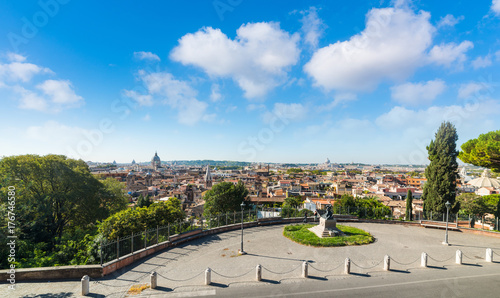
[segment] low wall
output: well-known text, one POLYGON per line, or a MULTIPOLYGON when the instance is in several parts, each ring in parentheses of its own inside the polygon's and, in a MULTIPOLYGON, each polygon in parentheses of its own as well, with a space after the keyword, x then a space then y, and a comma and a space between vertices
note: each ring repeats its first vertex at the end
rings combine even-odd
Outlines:
MULTIPOLYGON (((171 236, 169 241, 163 242, 121 257, 119 259, 103 264, 104 266, 96 265, 58 266, 54 267, 24 268, 15 270, 15 276, 16 282, 27 280, 48 280, 71 279, 81 279, 85 274, 93 278, 98 278, 110 274, 139 260, 153 254, 170 247, 174 247, 183 243, 206 236, 231 231, 241 229, 241 224, 233 224, 206 230, 196 230, 181 234, 171 236)), ((260 226, 293 223, 302 223, 305 218, 263 218, 253 222, 248 222, 243 224, 244 228, 260 226)), ((422 226, 417 222, 409 222, 389 220, 365 219, 358 219, 351 216, 339 216, 335 218, 339 222, 359 222, 364 223, 395 224, 413 226, 422 226)), ((460 231, 468 233, 500 238, 500 233, 464 228, 460 228, 460 231)), ((9 277, 9 270, 0 270, 0 282, 4 283, 9 277)), ((315 218, 309 217, 308 221, 313 222, 315 218)))
MULTIPOLYGON (((49 267, 25 268, 15 269, 14 278, 16 282, 24 280, 48 280, 71 279, 77 279, 79 280, 85 275, 95 278, 102 277, 102 267, 99 265, 76 265, 74 266, 61 266, 49 267)), ((8 270, 0 270, 0 280, 4 282, 11 277, 12 272, 8 270)))

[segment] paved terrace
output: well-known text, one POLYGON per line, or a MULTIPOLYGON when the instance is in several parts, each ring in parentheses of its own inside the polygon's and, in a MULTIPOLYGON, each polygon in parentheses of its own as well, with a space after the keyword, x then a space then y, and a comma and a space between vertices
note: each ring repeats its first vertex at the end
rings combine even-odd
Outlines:
MULTIPOLYGON (((240 245, 240 230, 205 237, 159 253, 96 281, 90 280, 90 297, 126 297, 130 286, 149 283, 151 271, 158 272, 158 289, 145 289, 140 296, 162 297, 221 296, 276 296, 297 293, 314 297, 377 294, 386 295, 401 285, 415 287, 414 296, 422 296, 427 288, 430 292, 433 281, 443 281, 434 285, 452 296, 468 295, 463 282, 479 277, 474 283, 480 288, 473 291, 480 296, 495 296, 500 290, 500 263, 485 263, 485 248, 493 248, 495 261, 500 260, 500 239, 496 238, 451 231, 449 235, 450 246, 443 246, 444 231, 404 225, 363 223, 342 223, 366 230, 376 237, 376 242, 368 245, 327 248, 308 247, 293 242, 282 236, 283 225, 248 228, 245 232, 245 250, 249 255, 237 256, 240 245), (301 265, 304 260, 309 261, 309 279, 300 278, 301 265), (212 285, 204 286, 204 271, 209 266, 212 270, 212 285), (383 272, 383 258, 387 253, 391 258, 391 271, 383 272), (456 249, 463 250, 463 265, 454 265, 456 249), (428 268, 420 268, 421 252, 429 253, 428 268), (351 258, 351 275, 343 275, 345 257, 351 258), (257 264, 262 264, 262 282, 255 282, 255 268, 257 264)), ((81 281, 52 281, 48 282, 19 282, 15 291, 7 290, 7 284, 0 284, 0 296, 15 297, 66 297, 79 296, 81 292, 81 281)), ((403 291, 394 295, 407 296, 403 291)), ((439 297, 443 292, 434 294, 439 297)))

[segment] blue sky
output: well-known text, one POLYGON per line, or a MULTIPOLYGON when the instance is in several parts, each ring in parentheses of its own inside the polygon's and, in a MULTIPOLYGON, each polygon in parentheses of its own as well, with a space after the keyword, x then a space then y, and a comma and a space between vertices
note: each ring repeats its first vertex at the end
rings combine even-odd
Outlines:
POLYGON ((95 1, 44 0, 31 2, 5 1, 0 3, 0 96, 2 116, 0 120, 0 155, 58 153, 85 160, 126 162, 149 160, 157 149, 162 160, 205 159, 271 162, 323 162, 327 157, 334 162, 422 164, 427 162, 425 149, 442 121, 452 121, 457 128, 460 144, 483 133, 499 129, 500 97, 500 1, 306 1, 258 1, 236 0, 196 1, 120 1, 120 5, 95 1))

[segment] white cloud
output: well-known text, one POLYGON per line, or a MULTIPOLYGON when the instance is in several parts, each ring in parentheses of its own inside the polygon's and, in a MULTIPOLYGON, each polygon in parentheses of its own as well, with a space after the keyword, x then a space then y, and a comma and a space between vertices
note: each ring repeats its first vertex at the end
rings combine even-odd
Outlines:
POLYGON ((156 103, 164 104, 172 108, 177 110, 179 123, 187 125, 193 125, 201 121, 211 122, 215 119, 215 114, 207 114, 206 111, 208 107, 207 103, 200 101, 196 99, 197 91, 190 86, 188 82, 176 79, 172 74, 165 72, 158 72, 148 73, 141 69, 138 73, 138 79, 144 83, 147 93, 143 94, 130 90, 124 90, 123 94, 133 99, 143 105, 152 105, 156 103))
POLYGON ((431 50, 429 54, 429 60, 435 64, 442 65, 448 67, 454 66, 458 69, 461 69, 466 58, 465 52, 473 48, 473 43, 469 41, 463 41, 458 45, 454 43, 443 43, 440 45, 435 45, 431 50))
POLYGON ((217 84, 212 84, 211 89, 210 99, 212 102, 216 102, 222 99, 222 96, 220 92, 220 86, 217 84))
POLYGON ((142 119, 145 121, 150 121, 151 120, 151 116, 148 114, 146 114, 142 119))
POLYGON ((249 23, 241 26, 237 31, 237 35, 234 40, 230 39, 219 29, 214 29, 210 27, 204 28, 193 34, 188 34, 179 39, 179 45, 173 49, 170 55, 171 59, 186 65, 192 65, 202 68, 209 76, 230 77, 243 89, 247 98, 261 97, 284 81, 288 68, 297 63, 300 51, 298 47, 299 36, 295 34, 291 35, 280 28, 278 23, 263 23, 249 23))
POLYGON ((52 103, 59 105, 65 105, 78 106, 83 101, 82 97, 76 94, 72 88, 71 82, 67 80, 47 80, 37 86, 38 89, 42 90, 44 94, 48 96, 52 103))
POLYGON ((474 69, 484 68, 492 65, 492 61, 490 55, 489 55, 482 57, 480 56, 473 60, 471 63, 474 69))
POLYGON ((68 143, 77 141, 83 137, 84 133, 88 132, 90 131, 80 128, 76 127, 72 127, 64 125, 52 120, 46 122, 41 126, 31 126, 26 129, 26 137, 29 139, 45 142, 51 142, 68 143))
POLYGON ((237 108, 237 106, 233 105, 229 105, 226 109, 226 113, 230 113, 236 110, 237 108))
POLYGON ((337 42, 321 49, 314 53, 311 59, 304 67, 305 72, 313 78, 315 85, 329 90, 333 89, 346 90, 370 90, 383 80, 387 79, 396 80, 403 80, 422 64, 425 52, 432 42, 432 35, 436 29, 429 23, 430 14, 426 12, 415 13, 409 9, 403 6, 395 8, 372 9, 366 16, 366 27, 361 33, 351 37, 349 41, 337 42))
MULTIPOLYGON (((51 74, 53 73, 50 69, 38 66, 34 64, 30 63, 19 62, 16 60, 7 64, 0 64, 0 80, 11 81, 18 82, 16 81, 29 82, 33 76, 42 73, 46 73, 51 74)), ((20 59, 25 57, 20 56, 18 57, 13 57, 13 59, 20 59)))
POLYGON ((470 82, 472 83, 462 84, 460 87, 458 91, 458 98, 463 99, 467 99, 472 97, 479 98, 483 98, 485 94, 482 93, 482 91, 487 90, 491 87, 488 84, 484 83, 474 82, 470 82))
POLYGON ((300 20, 302 24, 301 30, 304 36, 303 38, 306 44, 308 44, 314 49, 318 48, 319 39, 323 34, 326 26, 323 22, 318 16, 316 7, 310 7, 309 9, 301 12, 303 15, 302 19, 300 20))
POLYGON ((12 89, 17 96, 19 100, 20 104, 19 103, 19 108, 24 109, 28 109, 40 111, 47 111, 49 106, 47 100, 38 94, 32 91, 26 89, 20 86, 16 86, 12 88, 12 89))
POLYGON ((491 10, 498 16, 500 16, 500 0, 493 0, 492 3, 491 10))
POLYGON ((496 52, 495 53, 496 61, 500 61, 500 50, 496 52))
POLYGON ((331 110, 341 104, 346 104, 353 101, 357 100, 357 95, 353 93, 339 93, 334 96, 334 100, 330 103, 324 106, 319 107, 318 109, 321 110, 327 110, 325 111, 331 110))
POLYGON ((24 62, 26 59, 26 57, 15 53, 8 53, 7 56, 10 61, 17 62, 24 62))
MULTIPOLYGON (((444 121, 450 121, 458 128, 474 128, 474 123, 483 121, 489 115, 495 115, 500 113, 500 105, 499 101, 489 100, 487 101, 478 101, 471 104, 446 106, 435 106, 420 110, 414 110, 399 106, 395 107, 388 112, 378 117, 375 122, 381 129, 392 130, 398 130, 404 133, 409 129, 413 131, 418 131, 422 135, 429 131, 434 131, 444 121), (476 116, 481 114, 481 118, 476 116)), ((415 135, 415 139, 422 136, 415 135)))
POLYGON ((437 25, 437 28, 448 27, 446 26, 452 27, 454 26, 464 19, 464 16, 454 17, 453 15, 449 14, 445 15, 447 16, 441 18, 437 25))
POLYGON ((285 104, 287 103, 275 103, 272 112, 268 111, 262 115, 264 123, 268 124, 275 117, 282 119, 287 119, 293 121, 298 121, 303 119, 307 115, 308 109, 304 105, 297 103, 285 104))
POLYGON ((447 88, 445 82, 439 79, 430 81, 417 83, 407 83, 391 87, 391 95, 392 99, 401 104, 413 106, 430 104, 430 103, 447 88))
POLYGON ((161 60, 158 55, 155 54, 151 52, 139 51, 141 52, 134 52, 134 56, 136 59, 143 60, 148 60, 159 61, 161 60))
POLYGON ((141 94, 136 91, 132 90, 124 90, 123 93, 123 95, 132 99, 142 106, 149 106, 153 105, 153 99, 151 95, 149 94, 141 94))

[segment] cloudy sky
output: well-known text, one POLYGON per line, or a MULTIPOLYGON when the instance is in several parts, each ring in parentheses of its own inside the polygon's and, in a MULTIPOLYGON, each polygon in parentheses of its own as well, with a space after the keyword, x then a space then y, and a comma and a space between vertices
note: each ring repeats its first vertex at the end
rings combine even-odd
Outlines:
POLYGON ((119 5, 94 1, 44 0, 30 2, 0 1, 0 156, 56 153, 86 160, 127 162, 149 160, 156 150, 162 160, 205 159, 270 162, 323 162, 327 157, 334 162, 426 164, 426 147, 442 121, 453 121, 458 131, 460 144, 483 133, 500 129, 500 0, 476 1, 306 1, 216 0, 212 1, 120 1, 119 5))

